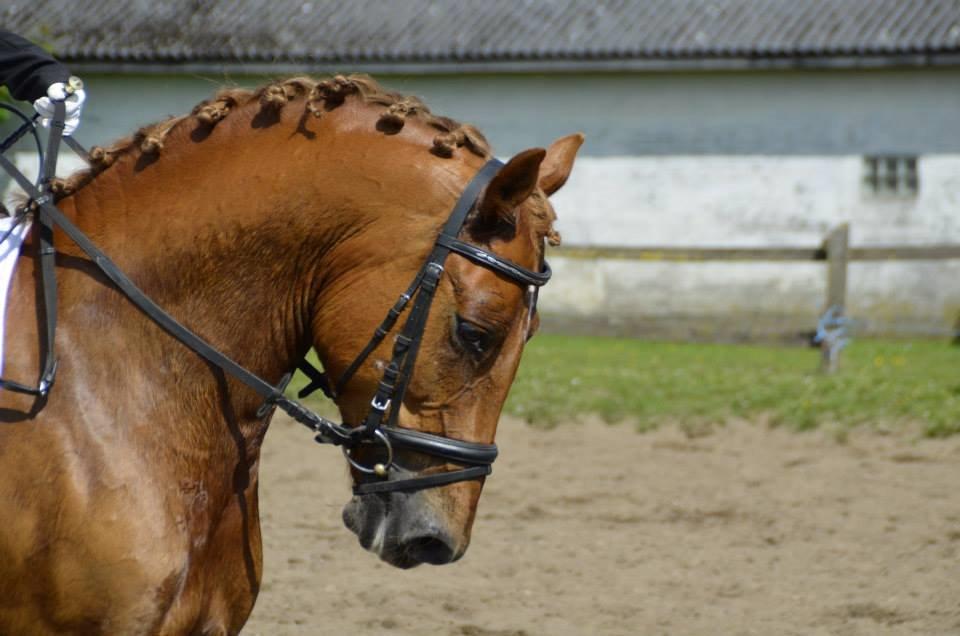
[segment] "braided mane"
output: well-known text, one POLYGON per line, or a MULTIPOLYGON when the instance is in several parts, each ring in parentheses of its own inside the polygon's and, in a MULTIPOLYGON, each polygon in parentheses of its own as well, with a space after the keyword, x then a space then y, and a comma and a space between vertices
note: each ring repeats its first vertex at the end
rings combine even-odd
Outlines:
POLYGON ((351 95, 356 95, 367 103, 386 107, 377 125, 378 129, 387 134, 395 134, 402 129, 407 118, 415 118, 438 130, 431 152, 440 157, 451 158, 456 148, 464 147, 478 156, 487 157, 491 154, 488 142, 475 127, 461 124, 449 118, 434 116, 421 100, 383 89, 373 78, 362 75, 338 76, 318 81, 308 77, 296 77, 268 84, 254 90, 231 88, 221 90, 211 99, 200 103, 187 115, 172 117, 160 122, 145 126, 131 136, 122 139, 108 147, 93 147, 90 152, 90 168, 54 183, 54 190, 57 200, 74 193, 122 157, 137 152, 147 155, 161 155, 165 140, 171 131, 190 120, 211 128, 230 115, 231 111, 258 101, 263 109, 279 110, 298 98, 305 97, 305 110, 315 118, 339 106, 351 95))
MULTIPOLYGON (((240 108, 258 102, 262 111, 278 111, 302 97, 306 114, 317 118, 343 104, 348 96, 355 96, 368 104, 385 107, 375 127, 384 134, 395 134, 401 131, 407 119, 419 120, 437 131, 430 152, 439 157, 452 158, 457 148, 464 148, 482 158, 492 157, 491 148, 482 133, 472 125, 460 123, 450 118, 434 115, 419 98, 387 90, 369 76, 356 74, 319 80, 308 77, 294 77, 270 83, 253 90, 234 88, 221 89, 212 99, 201 102, 187 115, 177 116, 143 127, 131 136, 121 139, 108 147, 93 147, 89 154, 90 167, 63 179, 56 179, 50 184, 56 200, 73 195, 121 158, 137 153, 149 159, 160 158, 167 136, 176 129, 191 122, 211 128, 240 108)), ((537 232, 552 244, 559 244, 559 236, 553 227, 554 214, 548 207, 538 205, 535 213, 537 232)))

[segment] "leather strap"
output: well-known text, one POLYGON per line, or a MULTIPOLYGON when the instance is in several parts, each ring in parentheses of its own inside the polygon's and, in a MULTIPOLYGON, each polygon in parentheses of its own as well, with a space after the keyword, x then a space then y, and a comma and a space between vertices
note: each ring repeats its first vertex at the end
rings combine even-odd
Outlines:
MULTIPOLYGON (((55 339, 57 315, 56 252, 54 245, 53 224, 47 208, 52 206, 48 203, 40 206, 38 217, 39 228, 40 262, 41 283, 43 290, 45 321, 45 366, 38 385, 38 390, 41 396, 45 396, 53 386, 58 363, 55 357, 55 339)), ((64 101, 55 101, 54 106, 54 116, 50 126, 50 132, 44 166, 43 195, 48 201, 52 199, 51 182, 55 175, 60 142, 64 128, 65 106, 64 101)))
POLYGON ((376 328, 373 336, 361 352, 353 361, 337 381, 335 388, 335 394, 339 395, 362 364, 377 347, 391 330, 421 283, 425 267, 421 267, 410 286, 398 299, 394 305, 388 312, 381 324, 376 328))
POLYGON ((44 152, 39 136, 36 131, 36 122, 39 118, 39 114, 34 114, 32 118, 28 117, 12 105, 0 102, 0 109, 8 111, 20 119, 23 123, 5 139, 0 144, 0 154, 4 153, 8 150, 27 133, 31 133, 34 138, 37 148, 38 155, 41 159, 41 167, 40 171, 42 174, 43 158, 44 152))
POLYGON ((0 379, 0 388, 37 397, 45 397, 53 386, 58 365, 55 355, 55 338, 57 319, 57 287, 55 273, 56 252, 53 243, 53 227, 51 218, 47 210, 51 205, 50 183, 55 175, 60 142, 64 128, 65 104, 57 100, 54 104, 54 115, 50 128, 46 153, 41 168, 41 191, 37 189, 0 153, 0 163, 39 207, 38 215, 39 279, 42 291, 44 322, 42 341, 45 359, 36 388, 12 380, 0 379))
POLYGON ((543 261, 543 269, 539 273, 528 270, 519 265, 473 245, 441 233, 437 240, 438 243, 478 264, 498 272, 520 283, 539 287, 545 285, 550 279, 552 272, 547 262, 543 261))
POLYGON ((463 464, 489 465, 493 463, 499 454, 496 444, 486 444, 461 440, 425 433, 411 429, 407 429, 395 427, 386 427, 382 429, 389 439, 393 447, 423 452, 433 456, 439 457, 463 464))
POLYGON ((395 341, 393 361, 400 369, 399 377, 390 398, 394 403, 387 423, 391 426, 396 426, 399 416, 401 404, 412 376, 431 305, 444 268, 436 261, 430 260, 419 292, 403 329, 395 341))
POLYGON ((415 477, 401 477, 396 480, 360 483, 354 486, 353 491, 354 495, 362 495, 398 491, 417 490, 441 486, 457 482, 481 478, 493 473, 491 465, 485 465, 415 477))
POLYGON ((298 365, 298 369, 307 376, 310 382, 298 392, 298 398, 302 399, 311 394, 317 390, 321 390, 327 398, 332 400, 336 398, 330 385, 329 378, 325 372, 321 371, 315 367, 304 358, 298 365))
POLYGON ((73 150, 73 152, 89 163, 90 159, 88 151, 71 136, 63 136, 63 142, 73 150))

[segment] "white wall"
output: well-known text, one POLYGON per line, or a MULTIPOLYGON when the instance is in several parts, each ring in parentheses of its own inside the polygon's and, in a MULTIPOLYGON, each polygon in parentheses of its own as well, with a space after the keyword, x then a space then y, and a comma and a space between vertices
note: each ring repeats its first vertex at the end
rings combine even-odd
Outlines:
MULTIPOLYGON (((818 157, 721 156, 581 158, 568 184, 554 199, 564 240, 567 245, 732 247, 739 246, 818 246, 829 229, 843 221, 851 223, 851 245, 928 245, 934 243, 960 243, 960 155, 922 156, 918 164, 920 187, 916 198, 879 197, 863 186, 861 157, 818 157)), ((541 307, 548 327, 597 329, 675 337, 786 337, 812 328, 825 300, 825 265, 818 263, 684 263, 554 260, 555 278, 543 291, 541 307)), ((960 316, 960 260, 925 262, 855 262, 849 269, 848 313, 857 320, 859 333, 951 335, 960 316)))
POLYGON ((960 242, 960 154, 924 156, 918 162, 920 188, 915 198, 872 195, 862 184, 862 159, 858 156, 818 157, 758 156, 580 157, 565 188, 556 195, 554 203, 560 213, 560 228, 571 243, 613 245, 677 245, 714 246, 815 245, 830 228, 842 222, 852 223, 855 244, 960 242))

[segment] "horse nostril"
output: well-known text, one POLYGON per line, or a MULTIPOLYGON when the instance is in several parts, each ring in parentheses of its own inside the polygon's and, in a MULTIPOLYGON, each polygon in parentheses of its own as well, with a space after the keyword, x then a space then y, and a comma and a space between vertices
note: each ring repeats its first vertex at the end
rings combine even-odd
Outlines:
POLYGON ((450 563, 453 559, 454 555, 454 549, 447 541, 440 537, 427 535, 413 538, 406 542, 404 546, 404 550, 408 557, 418 562, 439 565, 450 563))

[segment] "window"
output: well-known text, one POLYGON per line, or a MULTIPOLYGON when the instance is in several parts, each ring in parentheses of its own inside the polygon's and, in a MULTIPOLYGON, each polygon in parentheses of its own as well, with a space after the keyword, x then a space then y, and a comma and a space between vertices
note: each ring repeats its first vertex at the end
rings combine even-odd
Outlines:
POLYGON ((919 185, 917 165, 917 157, 913 156, 883 155, 885 156, 870 156, 864 157, 863 168, 863 180, 866 191, 873 194, 878 195, 901 197, 915 197, 919 190, 919 185))

